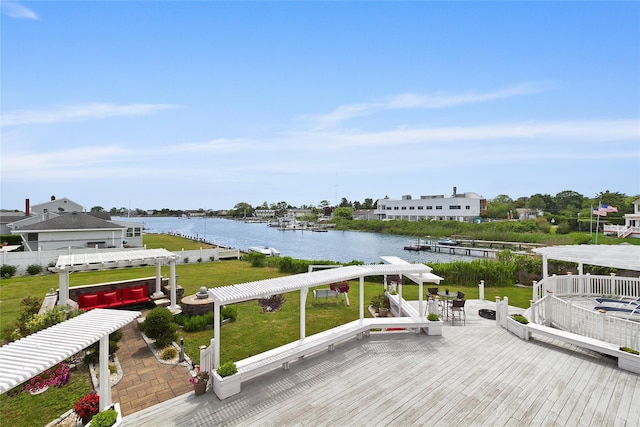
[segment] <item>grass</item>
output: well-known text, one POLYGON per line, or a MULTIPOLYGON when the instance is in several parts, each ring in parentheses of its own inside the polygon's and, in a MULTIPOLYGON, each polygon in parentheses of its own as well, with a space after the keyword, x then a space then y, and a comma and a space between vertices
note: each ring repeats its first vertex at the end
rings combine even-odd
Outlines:
MULTIPOLYGON (((236 361, 292 341, 299 338, 300 292, 293 292, 285 295, 286 301, 280 311, 264 314, 255 300, 237 304, 238 316, 235 322, 224 325, 221 329, 221 362, 236 361)), ((33 396, 24 392, 14 397, 0 396, 0 426, 11 420, 13 427, 45 425, 71 408, 79 398, 90 390, 88 370, 86 368, 72 373, 70 383, 59 389, 50 389, 41 395, 33 396)), ((176 265, 177 283, 185 289, 185 295, 193 295, 202 287, 217 287, 277 277, 286 275, 271 267, 253 268, 247 261, 225 260, 226 261, 183 264, 176 265)), ((20 313, 20 301, 27 296, 43 298, 50 288, 58 289, 58 274, 44 274, 37 276, 21 276, 8 279, 0 279, 0 327, 3 332, 12 329, 20 313)), ((306 334, 310 335, 356 319, 359 312, 359 281, 351 281, 349 295, 350 307, 341 299, 314 299, 310 290, 305 303, 306 315, 306 334)), ((70 274, 70 286, 75 286, 145 277, 155 276, 155 266, 76 273, 70 274)), ((145 242, 148 248, 164 248, 174 251, 190 248, 191 242, 197 248, 202 246, 201 242, 193 242, 173 235, 145 235, 145 242)), ((495 288, 487 287, 485 291, 486 298, 491 301, 494 295, 508 296, 512 306, 528 307, 532 292, 529 288, 506 287, 495 288)), ((199 345, 209 345, 214 331, 188 332, 180 330, 179 334, 184 340, 185 352, 193 361, 199 361, 199 345)), ((382 292, 382 284, 371 277, 364 285, 364 300, 367 305, 375 294, 382 292)), ((447 287, 453 291, 464 291, 468 299, 478 299, 479 293, 477 285, 466 286, 447 283, 439 287, 447 287)), ((408 284, 403 287, 403 297, 408 300, 418 300, 418 286, 408 284)), ((169 267, 162 268, 162 274, 169 274, 169 267)))

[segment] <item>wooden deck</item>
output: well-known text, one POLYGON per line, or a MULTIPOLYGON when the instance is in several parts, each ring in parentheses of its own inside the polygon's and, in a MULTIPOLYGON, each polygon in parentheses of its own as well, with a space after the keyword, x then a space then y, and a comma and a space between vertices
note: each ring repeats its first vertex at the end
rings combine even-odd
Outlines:
POLYGON ((277 370, 245 382, 239 394, 221 402, 210 390, 204 395, 196 397, 191 392, 125 417, 122 426, 233 426, 242 425, 279 426, 363 426, 367 425, 416 426, 428 425, 437 426, 640 426, 640 376, 618 369, 614 359, 545 338, 522 341, 491 321, 477 316, 478 308, 494 308, 490 302, 467 301, 467 326, 445 324, 442 336, 397 332, 372 333, 370 337, 337 345, 334 352, 322 352, 291 364, 289 371, 277 370))

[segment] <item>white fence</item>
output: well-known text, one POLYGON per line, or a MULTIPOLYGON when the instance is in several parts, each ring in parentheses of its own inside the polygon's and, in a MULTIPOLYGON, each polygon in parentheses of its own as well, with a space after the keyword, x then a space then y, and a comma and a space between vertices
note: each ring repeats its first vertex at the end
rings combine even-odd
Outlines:
POLYGON ((607 276, 603 275, 570 275, 558 276, 554 275, 533 284, 533 301, 537 301, 548 294, 550 294, 560 297, 581 296, 585 297, 594 296, 621 298, 621 297, 634 298, 640 298, 640 278, 628 277, 611 275, 607 276))
POLYGON ((535 323, 558 327, 569 332, 614 344, 634 348, 640 348, 640 322, 633 321, 611 316, 576 305, 568 300, 564 300, 553 295, 548 295, 538 301, 533 302, 529 310, 530 320, 535 323))
POLYGON ((213 364, 214 356, 213 358, 214 350, 214 344, 215 338, 211 338, 209 347, 202 345, 200 348, 200 359, 199 363, 200 367, 200 371, 209 373, 210 374, 213 369, 214 363, 213 364))
MULTIPOLYGON (((64 255, 89 253, 112 252, 134 250, 140 250, 140 248, 125 248, 119 249, 115 248, 103 249, 94 248, 88 249, 69 249, 64 250, 44 251, 40 250, 31 252, 0 252, 0 265, 11 265, 17 268, 16 275, 27 275, 27 266, 34 265, 39 265, 46 269, 47 266, 55 264, 60 255, 64 255)), ((218 248, 201 248, 196 250, 183 250, 174 253, 180 256, 178 263, 193 262, 203 262, 218 261, 222 259, 238 259, 242 256, 238 249, 218 248)))

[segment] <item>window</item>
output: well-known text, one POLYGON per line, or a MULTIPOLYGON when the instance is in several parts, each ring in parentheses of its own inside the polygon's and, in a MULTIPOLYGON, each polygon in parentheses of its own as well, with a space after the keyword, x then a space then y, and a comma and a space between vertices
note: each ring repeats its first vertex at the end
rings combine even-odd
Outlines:
POLYGON ((436 206, 436 210, 442 210, 442 206, 436 206))
POLYGON ((451 210, 460 210, 461 208, 461 206, 459 205, 450 205, 449 208, 451 210))
POLYGON ((431 210, 434 208, 431 206, 427 206, 426 208, 427 210, 431 210))
POLYGON ((414 206, 410 206, 409 209, 410 210, 415 210, 415 207, 414 206))
POLYGON ((396 206, 395 205, 394 210, 398 210, 400 209, 396 206))
POLYGON ((27 236, 27 241, 32 242, 37 242, 38 240, 38 233, 28 233, 27 236))
POLYGON ((417 208, 418 210, 422 210, 425 208, 422 206, 418 206, 417 208))
POLYGON ((470 210, 472 208, 468 205, 466 205, 465 208, 466 210, 470 210))
POLYGON ((134 227, 132 228, 128 228, 126 233, 127 237, 140 237, 141 235, 141 228, 139 227, 134 227))

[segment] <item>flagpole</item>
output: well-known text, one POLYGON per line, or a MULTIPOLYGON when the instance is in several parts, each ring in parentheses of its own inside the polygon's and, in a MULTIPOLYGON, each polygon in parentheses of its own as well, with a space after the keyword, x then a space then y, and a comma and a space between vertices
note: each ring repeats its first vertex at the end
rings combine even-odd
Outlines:
POLYGON ((600 208, 601 204, 599 200, 598 206, 598 210, 596 228, 595 243, 597 246, 598 242, 598 232, 599 224, 600 212, 600 208))
POLYGON ((593 234, 592 220, 593 216, 593 207, 591 204, 590 215, 590 238, 593 234))

